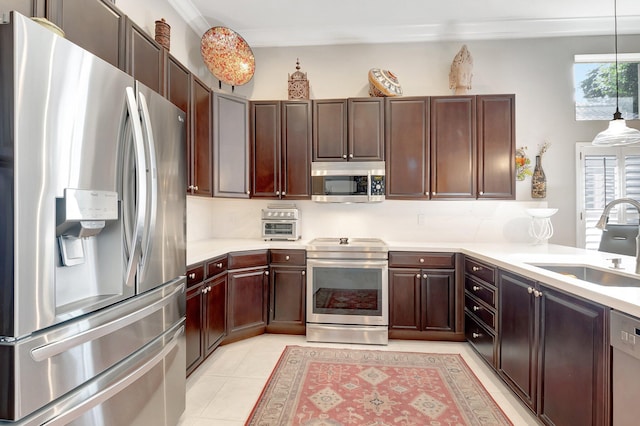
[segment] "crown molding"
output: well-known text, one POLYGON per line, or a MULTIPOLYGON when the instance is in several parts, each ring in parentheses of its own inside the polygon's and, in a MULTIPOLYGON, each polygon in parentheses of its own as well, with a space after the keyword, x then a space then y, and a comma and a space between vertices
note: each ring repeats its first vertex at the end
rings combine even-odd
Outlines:
MULTIPOLYGON (((247 41, 252 48, 269 47, 396 43, 448 41, 487 40, 608 35, 614 35, 613 16, 603 17, 555 19, 523 19, 465 22, 454 22, 438 24, 393 26, 367 25, 352 25, 347 27, 329 26, 313 26, 269 27, 252 29, 246 28, 232 28, 247 41)), ((198 35, 202 35, 212 26, 200 13, 190 0, 168 0, 171 5, 198 35)), ((618 16, 618 34, 640 34, 640 16, 618 16)))

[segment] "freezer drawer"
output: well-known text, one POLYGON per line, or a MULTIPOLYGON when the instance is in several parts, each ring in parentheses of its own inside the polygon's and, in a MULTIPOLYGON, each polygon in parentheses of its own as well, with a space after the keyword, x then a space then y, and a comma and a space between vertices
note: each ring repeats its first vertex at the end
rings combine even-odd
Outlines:
POLYGON ((159 288, 111 307, 45 330, 19 341, 0 345, 0 386, 14 386, 0 391, 7 398, 0 398, 0 420, 18 420, 88 382, 142 349, 172 328, 185 317, 185 278, 181 277, 159 288))
POLYGON ((160 425, 171 426, 176 425, 185 408, 185 378, 184 319, 181 319, 176 325, 131 356, 122 361, 102 374, 40 410, 16 423, 5 423, 13 425, 30 426, 43 425, 52 426, 65 425, 84 426, 107 425, 127 425, 133 426, 160 425))

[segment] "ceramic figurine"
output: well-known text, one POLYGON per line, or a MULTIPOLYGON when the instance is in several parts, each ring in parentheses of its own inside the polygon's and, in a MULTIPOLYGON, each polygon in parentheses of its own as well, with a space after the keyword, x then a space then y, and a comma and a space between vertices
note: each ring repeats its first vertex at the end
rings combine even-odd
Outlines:
POLYGON ((372 97, 385 97, 402 96, 402 88, 395 74, 390 71, 377 68, 373 68, 368 71, 369 91, 369 95, 372 97))
POLYGON ((467 94, 471 87, 473 64, 473 59, 468 50, 466 45, 463 45, 462 47, 455 57, 451 65, 451 68, 449 76, 449 84, 450 88, 455 90, 454 94, 457 95, 467 94))

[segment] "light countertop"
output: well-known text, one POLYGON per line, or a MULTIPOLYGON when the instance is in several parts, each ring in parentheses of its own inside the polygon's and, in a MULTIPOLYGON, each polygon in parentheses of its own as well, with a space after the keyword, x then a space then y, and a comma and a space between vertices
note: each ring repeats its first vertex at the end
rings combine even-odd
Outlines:
MULTIPOLYGON (((638 317, 640 317, 640 287, 615 287, 593 284, 530 265, 528 263, 556 263, 593 266, 597 268, 609 269, 612 263, 609 259, 616 257, 622 258, 622 269, 615 272, 640 279, 639 275, 635 274, 635 257, 625 256, 550 244, 535 245, 527 244, 490 244, 468 243, 426 243, 402 241, 386 241, 390 251, 458 252, 539 281, 547 285, 638 317)), ((304 240, 292 241, 266 241, 259 239, 213 239, 190 242, 187 248, 187 264, 191 265, 229 252, 262 249, 306 249, 308 242, 304 240)))

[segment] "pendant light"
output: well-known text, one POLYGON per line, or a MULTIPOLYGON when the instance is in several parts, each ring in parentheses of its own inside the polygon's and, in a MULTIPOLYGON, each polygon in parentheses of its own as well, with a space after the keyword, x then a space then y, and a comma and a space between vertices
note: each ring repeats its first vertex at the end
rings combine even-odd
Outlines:
POLYGON ((615 66, 616 88, 616 112, 614 113, 613 120, 609 122, 609 125, 607 129, 597 134, 591 144, 601 146, 616 146, 640 143, 640 130, 627 127, 618 106, 619 89, 618 82, 618 64, 617 29, 617 0, 614 0, 614 14, 615 36, 615 66))

